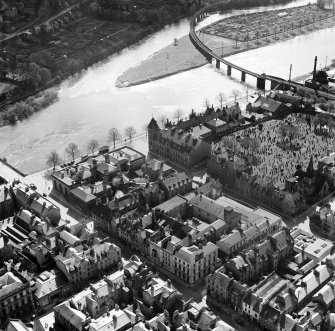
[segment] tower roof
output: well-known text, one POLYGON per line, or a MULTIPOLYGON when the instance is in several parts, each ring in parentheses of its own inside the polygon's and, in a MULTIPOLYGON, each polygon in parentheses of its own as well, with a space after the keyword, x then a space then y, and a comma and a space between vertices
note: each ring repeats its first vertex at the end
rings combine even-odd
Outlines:
POLYGON ((152 117, 152 118, 148 126, 148 129, 154 130, 158 130, 160 129, 158 125, 156 120, 152 117))

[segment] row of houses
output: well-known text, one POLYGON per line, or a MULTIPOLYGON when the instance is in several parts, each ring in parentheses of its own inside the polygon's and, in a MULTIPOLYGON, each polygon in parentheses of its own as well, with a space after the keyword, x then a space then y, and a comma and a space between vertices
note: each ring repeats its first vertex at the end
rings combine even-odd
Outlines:
POLYGON ((290 232, 287 228, 283 229, 261 241, 260 243, 242 251, 236 256, 226 259, 222 266, 206 278, 208 301, 217 304, 222 303, 231 307, 252 321, 257 323, 266 330, 307 330, 325 327, 324 323, 326 314, 332 313, 331 305, 335 298, 332 294, 332 281, 334 274, 334 266, 335 257, 332 253, 332 244, 298 228, 294 229, 290 232))

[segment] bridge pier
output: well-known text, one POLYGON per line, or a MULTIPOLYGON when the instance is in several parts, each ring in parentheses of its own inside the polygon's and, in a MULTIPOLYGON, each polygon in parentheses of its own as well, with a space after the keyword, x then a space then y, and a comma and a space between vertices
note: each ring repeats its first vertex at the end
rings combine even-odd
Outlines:
POLYGON ((272 81, 271 82, 271 87, 270 85, 271 90, 273 90, 280 84, 278 82, 272 81))
POLYGON ((245 83, 246 77, 246 73, 242 71, 241 74, 241 82, 245 83))
POLYGON ((227 67, 227 75, 230 76, 231 76, 231 72, 232 68, 229 64, 227 67))
POLYGON ((220 62, 217 58, 216 60, 216 68, 219 69, 220 69, 220 62))
POLYGON ((257 77, 257 83, 256 85, 257 89, 264 90, 265 90, 265 84, 266 80, 262 77, 257 77))

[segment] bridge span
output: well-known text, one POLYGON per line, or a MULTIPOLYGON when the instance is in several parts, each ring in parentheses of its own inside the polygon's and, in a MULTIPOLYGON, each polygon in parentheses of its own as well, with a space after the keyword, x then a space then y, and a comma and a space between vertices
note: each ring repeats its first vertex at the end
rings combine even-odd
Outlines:
MULTIPOLYGON (((255 77, 257 81, 256 84, 257 89, 264 90, 266 85, 266 81, 270 81, 271 85, 271 89, 275 89, 278 85, 283 86, 289 89, 289 88, 293 87, 294 89, 301 88, 305 89, 306 91, 315 92, 313 89, 307 87, 302 84, 286 80, 282 78, 269 75, 267 75, 264 73, 260 74, 247 69, 236 65, 215 53, 200 40, 196 33, 195 28, 196 24, 203 18, 207 15, 210 5, 198 11, 190 20, 190 28, 189 35, 190 39, 193 44, 197 49, 207 60, 210 64, 215 58, 215 64, 217 69, 220 69, 221 64, 227 65, 227 75, 231 76, 232 69, 239 71, 241 74, 241 82, 245 84, 246 76, 247 75, 255 77)), ((335 95, 322 91, 318 91, 318 95, 327 99, 335 100, 335 95)))

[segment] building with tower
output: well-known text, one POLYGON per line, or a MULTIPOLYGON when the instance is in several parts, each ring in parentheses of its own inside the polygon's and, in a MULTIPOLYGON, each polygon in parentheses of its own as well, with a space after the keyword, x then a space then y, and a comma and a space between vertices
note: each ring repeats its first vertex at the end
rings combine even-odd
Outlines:
POLYGON ((201 124, 195 128, 183 129, 174 126, 164 129, 160 129, 156 120, 152 118, 148 126, 149 152, 167 159, 184 167, 191 167, 201 162, 206 160, 210 157, 211 149, 211 144, 205 141, 203 137, 207 137, 211 130, 201 124))

